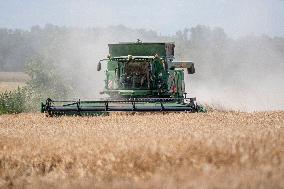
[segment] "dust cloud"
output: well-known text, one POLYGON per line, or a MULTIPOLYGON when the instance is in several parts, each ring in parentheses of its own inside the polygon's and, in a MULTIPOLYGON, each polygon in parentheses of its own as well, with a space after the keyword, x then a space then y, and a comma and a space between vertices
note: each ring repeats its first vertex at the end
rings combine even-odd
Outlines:
POLYGON ((283 52, 284 39, 272 38, 265 36, 258 37, 252 36, 247 36, 234 40, 230 40, 223 42, 221 46, 209 44, 207 49, 203 49, 200 54, 192 53, 192 57, 196 63, 196 74, 187 79, 188 88, 192 93, 199 100, 201 104, 208 104, 218 109, 225 110, 253 111, 284 110, 284 50, 283 52))

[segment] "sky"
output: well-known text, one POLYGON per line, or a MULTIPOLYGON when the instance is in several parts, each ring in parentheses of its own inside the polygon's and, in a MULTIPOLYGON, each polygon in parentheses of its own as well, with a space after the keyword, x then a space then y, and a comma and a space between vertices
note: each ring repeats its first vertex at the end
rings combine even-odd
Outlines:
POLYGON ((213 27, 222 27, 229 36, 236 37, 248 35, 257 35, 284 36, 284 0, 0 0, 0 27, 11 28, 29 29, 31 26, 38 25, 43 26, 48 23, 63 26, 88 27, 105 27, 113 25, 123 25, 132 28, 144 28, 150 30, 154 30, 163 35, 172 35, 177 31, 196 26, 197 24, 213 27))

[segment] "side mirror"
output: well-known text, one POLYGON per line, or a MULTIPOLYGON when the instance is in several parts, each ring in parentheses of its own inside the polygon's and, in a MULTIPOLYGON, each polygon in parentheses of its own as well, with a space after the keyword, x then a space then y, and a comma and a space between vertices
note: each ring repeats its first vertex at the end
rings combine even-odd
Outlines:
POLYGON ((169 66, 171 67, 168 69, 173 70, 175 69, 175 66, 169 66))
POLYGON ((190 74, 194 74, 195 72, 195 68, 193 63, 192 67, 191 65, 190 68, 187 68, 187 73, 190 74))
POLYGON ((97 65, 97 71, 100 71, 101 69, 101 62, 99 61, 97 65))

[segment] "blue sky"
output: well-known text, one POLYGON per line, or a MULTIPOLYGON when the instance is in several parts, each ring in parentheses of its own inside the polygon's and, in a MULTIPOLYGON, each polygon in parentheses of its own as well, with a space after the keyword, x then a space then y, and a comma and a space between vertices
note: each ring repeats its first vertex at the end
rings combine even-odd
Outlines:
POLYGON ((252 34, 258 35, 267 34, 273 36, 284 36, 284 0, 169 0, 98 0, 0 0, 0 27, 17 28, 22 28, 27 29, 34 25, 44 25, 48 23, 67 26, 90 27, 105 27, 111 25, 117 25, 121 24, 133 28, 143 28, 155 30, 159 33, 167 35, 173 34, 177 31, 200 24, 214 27, 217 26, 224 28, 230 36, 235 37, 252 34))

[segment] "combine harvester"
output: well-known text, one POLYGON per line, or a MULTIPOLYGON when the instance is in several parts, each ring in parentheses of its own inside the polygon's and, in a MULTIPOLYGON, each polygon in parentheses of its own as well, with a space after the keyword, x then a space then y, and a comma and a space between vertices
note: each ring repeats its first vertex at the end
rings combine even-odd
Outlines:
POLYGON ((98 115, 107 114, 111 112, 196 112, 203 111, 202 107, 197 105, 196 98, 187 98, 185 90, 184 75, 184 70, 189 74, 195 73, 194 63, 187 61, 174 61, 174 43, 143 43, 139 40, 135 43, 129 43, 109 44, 109 55, 106 59, 100 60, 97 66, 97 71, 101 71, 102 63, 107 63, 106 68, 105 88, 102 94, 107 94, 110 98, 91 101, 59 101, 48 99, 42 105, 41 111, 51 115, 98 115))

